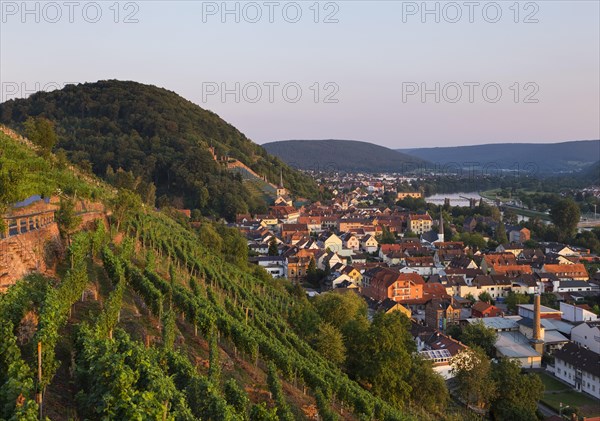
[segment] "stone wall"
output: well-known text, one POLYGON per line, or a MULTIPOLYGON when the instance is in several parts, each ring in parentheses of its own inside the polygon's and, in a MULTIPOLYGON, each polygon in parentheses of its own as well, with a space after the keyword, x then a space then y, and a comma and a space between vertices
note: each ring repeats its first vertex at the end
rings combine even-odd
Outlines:
POLYGON ((53 250, 60 252, 61 248, 58 225, 54 222, 41 228, 28 232, 6 238, 0 240, 0 292, 4 292, 8 287, 27 274, 33 272, 39 272, 48 274, 52 274, 54 268, 47 266, 48 251, 53 250))

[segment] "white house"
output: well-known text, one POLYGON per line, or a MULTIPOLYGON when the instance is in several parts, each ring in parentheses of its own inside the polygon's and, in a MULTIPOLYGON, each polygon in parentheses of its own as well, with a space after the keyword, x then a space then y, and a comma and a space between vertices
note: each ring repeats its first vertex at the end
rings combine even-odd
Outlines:
POLYGON ((596 353, 574 342, 570 342, 555 352, 555 376, 572 386, 575 390, 587 393, 600 400, 600 356, 596 353))
POLYGON ((571 330, 571 340, 582 346, 586 347, 597 354, 600 354, 600 321, 590 321, 579 324, 571 330))

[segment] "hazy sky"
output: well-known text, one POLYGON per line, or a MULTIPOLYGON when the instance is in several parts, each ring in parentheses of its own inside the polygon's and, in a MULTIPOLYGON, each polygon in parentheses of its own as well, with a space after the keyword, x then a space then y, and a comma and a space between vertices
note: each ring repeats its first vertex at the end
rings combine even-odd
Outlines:
POLYGON ((181 2, 146 1, 126 2, 26 2, 1 0, 0 5, 0 78, 3 100, 68 83, 112 79, 133 80, 168 88, 205 108, 213 110, 258 143, 286 139, 315 139, 334 138, 364 140, 390 147, 441 146, 501 142, 541 142, 600 138, 600 1, 478 2, 333 1, 181 2))

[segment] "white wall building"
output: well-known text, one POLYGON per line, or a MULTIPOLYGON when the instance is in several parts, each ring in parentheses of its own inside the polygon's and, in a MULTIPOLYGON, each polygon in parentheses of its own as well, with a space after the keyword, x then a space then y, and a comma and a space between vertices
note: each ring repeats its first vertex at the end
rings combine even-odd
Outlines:
MULTIPOLYGON (((579 324, 571 330, 571 340, 580 345, 588 348, 595 353, 600 354, 600 321, 590 321, 579 324)), ((597 363, 600 364, 600 359, 597 363)))
POLYGON ((554 355, 555 359, 555 376, 572 386, 575 390, 587 393, 600 400, 600 356, 596 353, 573 342, 570 342, 561 349, 556 351, 554 355))

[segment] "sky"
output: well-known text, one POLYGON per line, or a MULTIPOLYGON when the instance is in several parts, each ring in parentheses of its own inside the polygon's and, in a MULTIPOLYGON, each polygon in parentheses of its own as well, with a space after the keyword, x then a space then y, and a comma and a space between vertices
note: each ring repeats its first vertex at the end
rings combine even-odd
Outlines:
POLYGON ((218 114, 257 143, 291 139, 350 139, 367 141, 393 148, 447 146, 507 142, 552 142, 600 138, 600 1, 417 1, 244 1, 240 2, 172 1, 81 1, 29 2, 0 0, 0 101, 27 96, 36 90, 51 90, 69 84, 109 79, 132 80, 164 87, 218 114))

